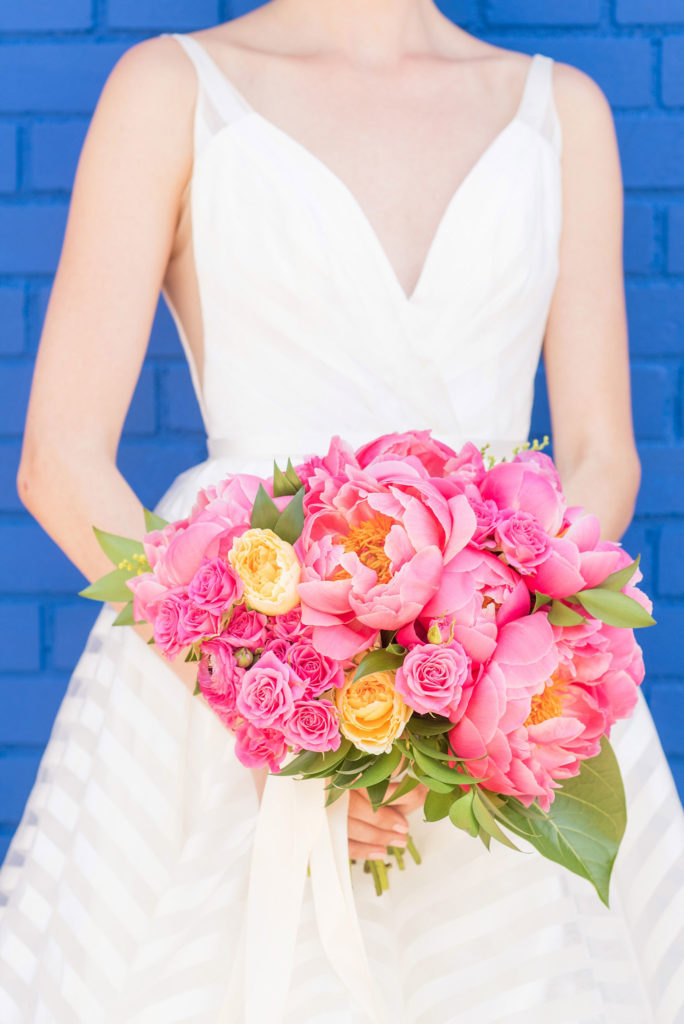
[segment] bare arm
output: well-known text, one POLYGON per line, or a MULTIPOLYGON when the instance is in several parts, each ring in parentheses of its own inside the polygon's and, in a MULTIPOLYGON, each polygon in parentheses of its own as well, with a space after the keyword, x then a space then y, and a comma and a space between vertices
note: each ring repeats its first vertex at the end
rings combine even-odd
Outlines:
POLYGON ((622 251, 623 225, 623 195, 620 162, 611 109, 602 91, 590 77, 567 64, 554 65, 556 101, 563 132, 563 226, 560 249, 560 272, 552 303, 544 345, 544 357, 549 395, 554 445, 554 457, 570 504, 582 505, 600 518, 603 538, 618 540, 631 521, 640 480, 640 466, 633 435, 622 251))
MULTIPOLYGON (((110 73, 97 104, 79 159, 61 255, 50 297, 34 372, 17 485, 22 502, 90 581, 112 569, 93 536, 92 524, 117 534, 140 538, 145 530, 141 503, 116 466, 116 454, 123 424, 142 365, 163 278, 172 247, 181 193, 191 171, 195 73, 173 40, 158 38, 135 45, 125 52, 110 73)), ((176 661, 173 668, 190 686, 197 667, 176 661)), ((149 627, 136 627, 147 640, 149 627)))

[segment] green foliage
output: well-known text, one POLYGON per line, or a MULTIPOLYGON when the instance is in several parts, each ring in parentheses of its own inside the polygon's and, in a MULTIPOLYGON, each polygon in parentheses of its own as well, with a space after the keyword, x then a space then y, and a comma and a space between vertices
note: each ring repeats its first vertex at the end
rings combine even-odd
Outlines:
POLYGON ((269 529, 274 530, 275 525, 278 520, 280 513, 272 498, 268 494, 262 484, 260 483, 255 499, 250 520, 250 527, 254 529, 269 529))
POLYGON ((576 600, 595 618, 599 619, 609 625, 630 628, 639 628, 655 624, 655 621, 642 605, 627 595, 605 588, 597 587, 578 592, 575 596, 576 600))
POLYGON ((133 555, 144 555, 143 545, 140 541, 105 532, 94 526, 93 531, 100 546, 112 563, 118 567, 120 562, 125 559, 130 560, 133 555))
POLYGON ((130 600, 119 613, 112 623, 116 626, 129 625, 134 625, 135 621, 133 615, 133 604, 130 600))
POLYGON ((135 575, 135 570, 123 569, 116 569, 95 581, 79 592, 79 595, 97 601, 104 601, 117 603, 122 602, 128 603, 131 598, 131 592, 124 582, 135 575))
POLYGON ((386 648, 380 648, 367 652, 359 664, 352 681, 377 672, 391 670, 395 670, 403 663, 408 649, 396 644, 392 644, 386 648))
POLYGON ((572 626, 584 623, 586 620, 583 616, 574 611, 561 601, 553 598, 548 615, 548 619, 551 624, 559 626, 572 626))
POLYGON ((302 486, 297 491, 288 504, 279 516, 273 528, 277 535, 290 544, 294 544, 301 534, 304 522, 303 500, 304 496, 304 487, 302 486))
POLYGON ((152 511, 145 508, 144 513, 145 528, 148 533, 154 530, 161 529, 168 524, 168 521, 164 519, 152 511))
POLYGON ((640 560, 640 554, 634 561, 624 568, 613 573, 609 576, 599 585, 597 589, 608 589, 616 591, 621 591, 631 580, 639 566, 640 560))

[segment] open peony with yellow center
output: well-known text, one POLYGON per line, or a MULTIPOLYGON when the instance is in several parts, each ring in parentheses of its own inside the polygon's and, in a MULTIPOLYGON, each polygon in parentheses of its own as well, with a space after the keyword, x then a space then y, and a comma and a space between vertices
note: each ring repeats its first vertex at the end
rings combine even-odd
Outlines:
POLYGON ((299 604, 298 585, 301 574, 301 567, 293 547, 269 529, 252 528, 234 539, 228 558, 231 565, 241 578, 244 588, 244 600, 250 608, 268 615, 274 615, 286 613, 299 604))
POLYGON ((356 747, 370 753, 389 752, 395 739, 399 737, 413 711, 406 705, 394 687, 395 672, 390 670, 372 673, 352 682, 356 667, 347 673, 345 684, 335 691, 335 703, 340 716, 340 730, 356 747))

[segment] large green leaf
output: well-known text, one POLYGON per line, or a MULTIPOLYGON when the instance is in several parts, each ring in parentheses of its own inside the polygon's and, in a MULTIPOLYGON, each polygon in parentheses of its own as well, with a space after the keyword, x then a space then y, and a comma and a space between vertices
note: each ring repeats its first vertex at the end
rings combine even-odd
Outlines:
POLYGON ((423 773, 433 779, 446 784, 457 785, 466 785, 476 782, 486 781, 483 779, 473 779, 467 774, 448 767, 438 761, 431 758, 415 747, 412 747, 412 753, 418 766, 423 773))
POLYGON ((168 524, 168 521, 158 515, 144 507, 144 514, 145 528, 148 533, 154 530, 161 529, 168 524))
POLYGON ((473 810, 473 802, 474 792, 471 788, 469 792, 460 797, 452 803, 449 809, 448 815, 451 821, 455 826, 468 832, 471 836, 476 837, 480 831, 479 824, 474 815, 473 810))
POLYGON ((575 598, 593 617, 613 626, 629 628, 639 628, 655 624, 655 621, 642 605, 627 595, 607 589, 597 588, 592 588, 576 593, 575 598))
POLYGON ((79 592, 80 596, 99 601, 120 602, 128 603, 133 595, 131 591, 126 585, 124 581, 133 577, 136 572, 125 569, 116 569, 95 581, 79 592))
POLYGON ((453 728, 453 724, 448 718, 444 718, 440 716, 432 715, 425 717, 414 713, 409 720, 408 725, 408 730, 411 735, 428 736, 442 734, 453 728))
POLYGON ((293 488, 293 493, 300 489, 299 488, 303 486, 303 483, 299 477, 289 457, 286 470, 284 475, 293 488))
POLYGON ((584 762, 579 775, 564 782, 562 788, 558 790, 548 812, 544 812, 536 805, 521 810, 518 801, 509 797, 497 811, 497 817, 511 831, 530 842, 540 853, 591 882, 603 902, 608 905, 610 876, 626 824, 626 809, 624 791, 619 766, 608 740, 603 738, 600 755, 584 762))
POLYGON ((135 554, 144 554, 143 544, 138 540, 124 537, 106 532, 94 526, 93 530, 100 546, 112 563, 117 567, 122 560, 129 559, 135 554))
POLYGON ((273 530, 280 515, 279 511, 272 499, 268 494, 262 484, 260 484, 257 492, 252 510, 250 521, 250 527, 254 529, 269 529, 273 530))
POLYGON ((294 544, 301 534, 304 522, 303 500, 304 496, 304 487, 302 486, 291 499, 274 524, 273 529, 277 535, 288 543, 294 544))
POLYGON ((378 648, 365 654, 358 666, 353 678, 353 682, 363 677, 380 671, 395 670, 403 663, 405 657, 405 653, 398 653, 388 648, 378 648))
POLYGON ((123 625, 134 625, 135 621, 133 615, 133 604, 130 600, 119 613, 112 624, 116 626, 123 625))
POLYGON ((385 796, 389 785, 390 780, 389 776, 379 782, 366 787, 369 799, 372 807, 374 811, 377 811, 385 796))
POLYGON ((586 619, 559 600, 554 599, 551 604, 548 616, 548 620, 551 624, 559 626, 572 626, 584 623, 586 619))
POLYGON ((361 772, 360 777, 349 784, 349 788, 356 789, 374 785, 379 782, 390 776, 392 772, 397 768, 402 757, 401 751, 394 746, 389 753, 384 753, 375 758, 374 762, 361 772))
POLYGON ((636 571, 639 565, 641 556, 639 554, 636 559, 626 567, 611 574, 598 585, 596 589, 609 589, 615 591, 619 591, 630 582, 636 571))
POLYGON ((550 596, 540 592, 535 593, 535 599, 534 604, 532 609, 532 613, 536 612, 540 608, 551 603, 552 599, 550 596))
POLYGON ((390 796, 385 798, 382 803, 382 807, 398 800, 414 789, 419 783, 418 779, 407 774, 400 782, 396 789, 395 789, 390 796))
POLYGON ((461 794, 461 790, 455 789, 450 793, 446 793, 442 794, 431 791, 426 795, 424 806, 425 821, 437 821, 448 816, 451 805, 461 794))

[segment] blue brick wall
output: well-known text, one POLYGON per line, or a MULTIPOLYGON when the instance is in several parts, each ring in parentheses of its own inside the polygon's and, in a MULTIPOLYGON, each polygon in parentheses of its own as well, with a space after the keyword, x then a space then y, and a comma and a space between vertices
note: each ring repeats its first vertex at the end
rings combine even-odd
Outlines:
MULTIPOLYGON (((134 42, 163 31, 189 31, 234 17, 256 6, 248 0, 26 0, 0 5, 0 383, 0 565, 0 858, 18 821, 60 700, 98 608, 76 597, 83 578, 22 507, 14 486, 33 362, 61 244, 74 172, 83 137, 105 78, 118 56, 134 42)), ((625 542, 631 551, 641 551, 646 586, 654 598, 659 627, 641 634, 649 671, 645 689, 680 788, 684 794, 684 671, 679 640, 684 622, 684 578, 670 554, 684 542, 684 2, 673 0, 441 0, 443 12, 474 34, 525 52, 540 51, 584 69, 601 84, 615 111, 626 189, 625 262, 632 359, 635 422, 644 474, 637 512, 625 542)), ((152 506, 178 472, 205 457, 206 449, 185 363, 171 318, 160 299, 144 367, 127 420, 118 464, 144 502, 152 506)), ((549 430, 548 408, 540 369, 532 432, 538 436, 549 430)))

